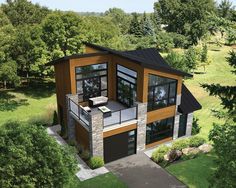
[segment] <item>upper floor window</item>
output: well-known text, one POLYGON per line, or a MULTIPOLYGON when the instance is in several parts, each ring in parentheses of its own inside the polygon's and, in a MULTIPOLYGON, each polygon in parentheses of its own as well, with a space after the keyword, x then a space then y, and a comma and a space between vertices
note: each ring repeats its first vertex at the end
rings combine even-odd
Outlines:
POLYGON ((100 64, 95 64, 81 67, 77 67, 75 68, 76 76, 76 87, 79 98, 79 102, 86 101, 90 98, 92 97, 103 96, 107 96, 107 63, 102 63, 100 64))
POLYGON ((129 107, 133 105, 136 100, 137 92, 137 72, 120 65, 117 65, 117 100, 122 103, 129 107))
POLYGON ((177 90, 176 92, 177 86, 177 80, 169 78, 167 78, 155 75, 149 74, 148 93, 148 111, 158 109, 176 104, 176 96, 177 90))

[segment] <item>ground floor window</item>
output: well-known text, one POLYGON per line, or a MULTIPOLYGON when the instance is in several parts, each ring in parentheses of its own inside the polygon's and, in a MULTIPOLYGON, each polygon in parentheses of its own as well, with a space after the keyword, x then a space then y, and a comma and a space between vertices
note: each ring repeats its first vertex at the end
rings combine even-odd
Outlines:
POLYGON ((159 141, 163 139, 168 138, 173 136, 174 118, 175 117, 171 117, 166 119, 157 121, 147 124, 146 133, 146 144, 149 144, 154 142, 159 141))
POLYGON ((180 137, 187 135, 186 134, 187 120, 188 114, 183 114, 181 115, 180 116, 179 124, 178 137, 180 137))

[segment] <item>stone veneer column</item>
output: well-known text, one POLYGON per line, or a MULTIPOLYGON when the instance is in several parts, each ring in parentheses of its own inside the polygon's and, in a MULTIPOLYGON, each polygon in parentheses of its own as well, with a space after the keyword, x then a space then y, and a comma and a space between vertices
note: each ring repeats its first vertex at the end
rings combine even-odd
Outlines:
POLYGON ((138 107, 137 108, 137 120, 138 118, 137 127, 137 151, 141 151, 145 149, 146 141, 146 132, 147 116, 147 103, 137 103, 138 107))
POLYGON ((103 152, 104 148, 103 143, 103 116, 102 112, 97 111, 95 114, 91 113, 90 127, 89 128, 90 152, 92 156, 99 156, 103 158, 103 152))
POLYGON ((178 111, 178 106, 180 105, 181 101, 181 94, 180 94, 176 96, 176 113, 174 123, 173 138, 173 139, 177 139, 178 137, 179 124, 180 114, 178 111))
POLYGON ((193 117, 193 113, 189 113, 187 119, 187 125, 186 132, 186 136, 191 136, 192 129, 193 117))
MULTIPOLYGON (((75 139, 75 122, 71 114, 70 115, 69 104, 70 106, 69 101, 70 98, 71 100, 74 96, 70 94, 66 95, 66 105, 67 109, 66 107, 67 113, 67 130, 68 130, 67 132, 69 141, 74 141, 75 139)), ((64 126, 66 126, 65 124, 64 126)))

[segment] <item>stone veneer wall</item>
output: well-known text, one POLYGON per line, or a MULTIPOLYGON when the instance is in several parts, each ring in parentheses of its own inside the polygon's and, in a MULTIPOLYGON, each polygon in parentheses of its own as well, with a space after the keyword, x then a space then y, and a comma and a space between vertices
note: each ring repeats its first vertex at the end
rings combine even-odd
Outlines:
POLYGON ((174 121, 174 126, 173 135, 173 139, 177 139, 178 137, 179 124, 180 114, 178 111, 178 105, 180 105, 181 101, 181 95, 182 94, 176 96, 176 113, 174 121))
POLYGON ((191 136, 192 129, 193 117, 193 113, 189 113, 187 119, 187 125, 186 132, 186 136, 191 136))
POLYGON ((138 106, 137 111, 137 120, 138 118, 137 127, 137 151, 141 151, 145 149, 146 139, 146 129, 147 113, 147 103, 137 103, 138 106))
POLYGON ((91 114, 91 119, 89 128, 89 132, 90 148, 90 152, 92 156, 99 156, 103 158, 103 152, 104 148, 103 141, 103 116, 102 112, 96 112, 96 114, 91 114))

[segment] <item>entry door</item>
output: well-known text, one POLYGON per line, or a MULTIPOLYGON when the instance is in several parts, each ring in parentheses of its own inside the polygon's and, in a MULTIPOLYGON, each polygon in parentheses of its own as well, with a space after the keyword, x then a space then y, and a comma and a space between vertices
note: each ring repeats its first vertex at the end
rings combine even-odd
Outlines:
POLYGON ((127 132, 115 135, 110 137, 104 138, 104 157, 105 163, 113 161, 136 153, 136 130, 132 130, 127 132))
POLYGON ((187 114, 182 114, 181 116, 180 114, 179 126, 178 137, 181 137, 186 135, 187 120, 187 114))

